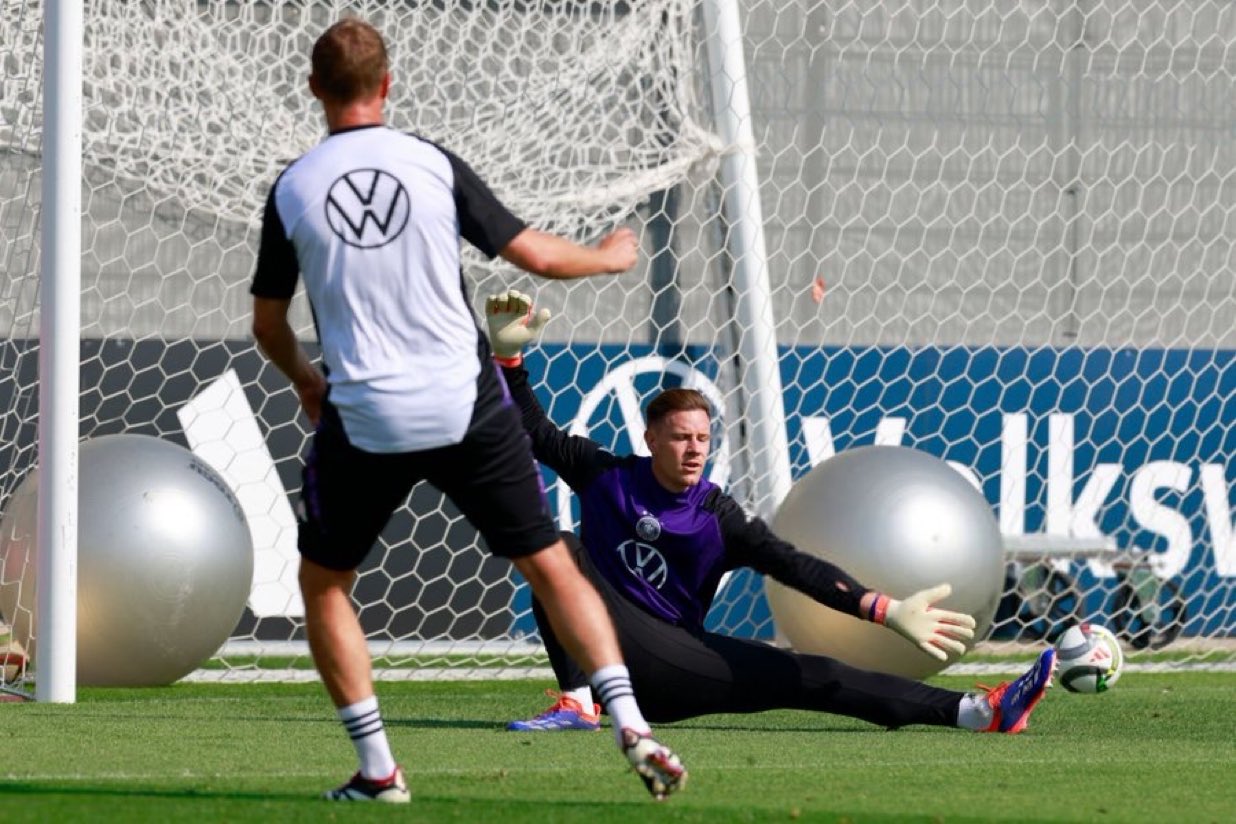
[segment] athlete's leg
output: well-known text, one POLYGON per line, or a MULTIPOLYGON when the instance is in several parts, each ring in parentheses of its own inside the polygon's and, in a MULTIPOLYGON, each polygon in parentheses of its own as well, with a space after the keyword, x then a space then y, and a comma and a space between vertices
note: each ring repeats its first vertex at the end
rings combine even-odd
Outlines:
POLYGON ((559 642, 587 673, 593 690, 612 718, 619 746, 655 797, 662 797, 685 783, 686 773, 676 755, 650 737, 650 729, 638 706, 609 615, 596 590, 583 575, 555 528, 527 434, 491 363, 478 380, 478 398, 474 418, 463 441, 451 449, 452 460, 437 461, 426 470, 429 481, 442 490, 481 533, 493 554, 510 559, 528 582, 559 642))
POLYGON ((661 722, 717 713, 746 713, 782 708, 810 709, 854 717, 889 727, 917 724, 956 725, 961 694, 908 679, 861 670, 824 656, 801 655, 758 642, 709 633, 695 634, 666 623, 630 603, 603 581, 585 556, 582 561, 586 573, 597 585, 619 631, 620 643, 645 712, 650 721, 661 722))
POLYGON ((353 571, 336 571, 302 557, 299 575, 300 586, 305 606, 305 627, 313 660, 325 687, 336 707, 344 707, 373 695, 371 665, 364 634, 350 597, 351 589, 356 576, 353 571))
POLYGON ((901 677, 858 669, 826 656, 796 654, 760 643, 708 633, 673 646, 672 660, 665 660, 665 666, 673 666, 695 684, 693 692, 683 694, 677 712, 687 711, 692 703, 711 712, 754 712, 777 708, 808 709, 853 717, 886 727, 898 727, 910 724, 956 725, 962 693, 946 690, 901 677))
POLYGON ((559 539, 544 549, 533 554, 512 559, 516 567, 528 582, 546 615, 553 632, 568 653, 588 673, 622 663, 622 654, 607 610, 593 586, 583 576, 563 541, 559 539))
MULTIPOLYGON (((521 732, 595 731, 600 729, 600 706, 595 703, 588 677, 559 641, 548 616, 538 597, 533 595, 531 606, 539 636, 545 648, 559 689, 548 693, 555 699, 552 705, 532 717, 514 720, 507 725, 507 730, 521 732)), ((572 533, 564 532, 562 536, 573 556, 581 550, 578 541, 572 533)))
POLYGON ((567 692, 588 686, 587 675, 579 666, 559 641, 550 621, 539 599, 534 595, 532 602, 532 612, 537 625, 537 629, 545 648, 560 691, 567 692))
POLYGON ((305 628, 315 666, 358 755, 359 770, 352 780, 327 793, 327 797, 346 800, 379 798, 388 801, 406 801, 409 796, 387 740, 372 682, 371 665, 363 631, 350 598, 356 570, 393 511, 406 496, 412 482, 403 455, 373 455, 354 448, 348 442, 333 410, 327 404, 304 469, 302 495, 305 515, 300 525, 298 546, 302 556, 299 579, 305 610, 305 628))
MULTIPOLYGON (((544 645, 560 691, 566 693, 589 687, 587 674, 568 653, 559 640, 539 598, 534 595, 532 602, 532 612, 537 625, 538 631, 544 645)), ((578 566, 583 549, 576 536, 567 530, 560 534, 570 554, 578 566)))

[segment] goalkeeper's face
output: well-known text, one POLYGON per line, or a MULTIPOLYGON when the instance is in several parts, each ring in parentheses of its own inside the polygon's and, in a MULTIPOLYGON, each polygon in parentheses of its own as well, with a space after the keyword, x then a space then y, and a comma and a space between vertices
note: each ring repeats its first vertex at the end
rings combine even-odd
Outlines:
POLYGON ((711 423, 708 413, 701 410, 674 411, 650 425, 644 435, 652 460, 653 474, 661 484, 671 491, 680 492, 699 482, 702 476, 710 449, 711 423))

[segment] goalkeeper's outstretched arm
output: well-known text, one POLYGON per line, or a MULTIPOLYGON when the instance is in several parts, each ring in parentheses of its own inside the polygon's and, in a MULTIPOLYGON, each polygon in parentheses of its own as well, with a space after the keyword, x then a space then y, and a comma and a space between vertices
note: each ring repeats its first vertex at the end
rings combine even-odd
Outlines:
POLYGON ((529 385, 528 374, 523 365, 523 347, 535 337, 548 321, 550 314, 548 310, 534 311, 531 297, 515 290, 489 296, 484 307, 494 359, 501 367, 512 398, 520 412, 523 428, 530 438, 534 457, 557 473, 572 489, 580 490, 618 459, 589 438, 571 435, 561 429, 546 414, 529 385))
POLYGON ((715 504, 731 564, 750 567, 808 595, 826 606, 890 628, 939 661, 965 652, 965 642, 973 638, 975 623, 971 616, 936 607, 936 603, 948 597, 952 589, 947 583, 914 593, 902 600, 868 589, 835 565, 799 550, 774 535, 759 518, 748 519, 736 502, 721 494, 715 504))

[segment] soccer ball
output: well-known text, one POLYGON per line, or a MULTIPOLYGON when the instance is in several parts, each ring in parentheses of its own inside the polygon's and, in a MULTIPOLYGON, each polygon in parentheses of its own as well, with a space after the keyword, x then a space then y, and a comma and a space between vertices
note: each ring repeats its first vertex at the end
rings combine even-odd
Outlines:
POLYGON ((1083 693, 1101 693, 1111 688, 1119 679, 1123 663, 1123 654, 1119 642, 1113 633, 1101 625, 1084 623, 1071 627, 1062 634, 1056 644, 1059 682, 1067 691, 1083 693))

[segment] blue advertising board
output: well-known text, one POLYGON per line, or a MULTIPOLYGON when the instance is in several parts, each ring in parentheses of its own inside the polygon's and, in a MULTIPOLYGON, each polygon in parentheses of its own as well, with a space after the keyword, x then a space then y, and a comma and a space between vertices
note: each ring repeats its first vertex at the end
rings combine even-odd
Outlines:
MULTIPOLYGON (((1236 352, 1229 350, 960 348, 804 347, 781 349, 780 358, 789 455, 795 479, 832 451, 879 442, 913 446, 968 470, 999 516, 1004 533, 1111 537, 1121 550, 1145 551, 1153 574, 1178 586, 1187 606, 1186 634, 1231 633, 1236 575, 1236 532, 1232 524, 1236 445, 1236 352)), ((584 433, 621 453, 634 450, 630 397, 646 401, 655 390, 688 380, 705 385, 716 382, 721 366, 707 348, 685 349, 669 362, 650 347, 544 346, 529 355, 528 365, 541 400, 559 425, 584 433)), ((758 578, 748 574, 735 576, 715 603, 710 622, 747 636, 772 636, 758 578)), ((1115 574, 1104 562, 1071 562, 1080 591, 1104 593, 1103 580, 1115 574)), ((550 493, 567 524, 569 498, 550 493)))
MULTIPOLYGON (((1145 552, 1154 578, 1177 590, 1186 607, 1185 634, 1232 635, 1236 619, 1236 531, 1233 527, 1236 464, 1236 351, 1222 350, 793 347, 779 352, 791 476, 798 478, 833 451, 880 442, 908 445, 949 460, 979 484, 1008 535, 1065 535, 1111 539, 1121 552, 1145 552)), ((287 495, 283 528, 267 522, 257 559, 253 598, 236 634, 285 640, 298 632, 293 510, 305 440, 296 400, 284 378, 253 353, 249 341, 84 341, 81 410, 86 438, 125 430, 170 438, 195 449, 197 425, 211 430, 209 409, 238 406, 225 437, 264 483, 245 482, 237 495, 253 492, 255 516, 272 521, 271 496, 287 495), (222 392, 230 379, 244 392, 222 392)), ((433 490, 421 486, 384 535, 393 552, 372 554, 363 574, 356 591, 366 629, 376 638, 495 637, 534 632, 526 590, 505 565, 480 552, 460 551, 477 545, 476 533, 433 490)), ((537 393, 555 421, 625 453, 640 441, 639 407, 658 389, 688 381, 719 398, 734 383, 732 358, 703 346, 675 350, 585 344, 536 346, 527 358, 537 393)), ((773 630, 760 577, 746 571, 733 575, 713 605, 708 623, 744 637, 772 638, 773 630)), ((0 385, 0 401, 9 409, 35 408, 36 342, 9 343, 13 367, 0 385)), ((1108 612, 1116 580, 1104 562, 1060 561, 1086 598, 1087 615, 1108 612)), ((10 420, 8 435, 0 444, 0 464, 20 469, 33 456, 34 419, 10 420)), ((570 525, 572 496, 549 488, 562 525, 570 525)), ((713 480, 726 485, 729 473, 719 460, 710 468, 713 480)), ((732 388, 718 409, 743 409, 732 388)), ((717 432, 736 436, 742 422, 730 421, 717 432)), ((718 436, 719 454, 731 446, 718 436)))

